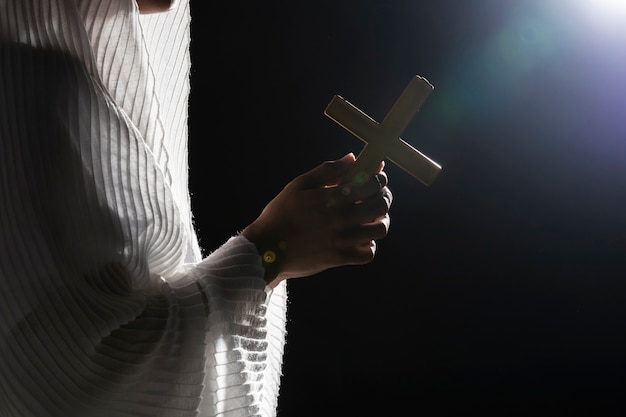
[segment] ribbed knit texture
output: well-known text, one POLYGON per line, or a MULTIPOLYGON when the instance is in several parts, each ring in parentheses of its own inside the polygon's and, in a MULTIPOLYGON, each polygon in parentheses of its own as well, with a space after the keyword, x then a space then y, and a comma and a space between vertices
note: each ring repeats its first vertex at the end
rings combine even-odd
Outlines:
POLYGON ((0 0, 0 417, 275 416, 285 338, 286 284, 268 292, 256 247, 242 237, 233 237, 203 259, 194 230, 188 189, 187 166, 190 16, 188 0, 181 0, 177 8, 167 13, 139 16, 134 0, 0 0))

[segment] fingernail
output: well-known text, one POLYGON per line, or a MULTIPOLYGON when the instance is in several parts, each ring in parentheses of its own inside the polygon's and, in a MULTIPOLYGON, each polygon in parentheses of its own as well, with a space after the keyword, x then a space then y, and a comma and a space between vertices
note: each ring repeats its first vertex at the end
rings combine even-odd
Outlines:
POLYGON ((355 160, 355 156, 354 153, 350 152, 339 159, 340 161, 355 160))

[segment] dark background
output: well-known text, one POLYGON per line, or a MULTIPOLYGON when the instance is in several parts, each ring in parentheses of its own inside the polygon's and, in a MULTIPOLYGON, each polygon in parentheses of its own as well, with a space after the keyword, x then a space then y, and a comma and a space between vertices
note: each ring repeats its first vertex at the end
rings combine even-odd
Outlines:
POLYGON ((367 0, 300 2, 245 1, 222 3, 192 1, 191 181, 195 214, 203 248, 210 251, 253 220, 265 205, 289 180, 323 162, 361 149, 363 144, 322 114, 333 95, 340 94, 380 122, 413 75, 425 76, 436 88, 402 137, 444 167, 434 184, 428 188, 389 163, 386 169, 394 196, 390 234, 380 242, 376 259, 370 265, 337 268, 310 278, 289 281, 288 331, 278 417, 385 415, 459 416, 478 411, 485 415, 563 415, 575 410, 593 416, 625 413, 626 348, 626 12, 599 10, 603 0, 540 1, 482 0, 383 1, 367 0))

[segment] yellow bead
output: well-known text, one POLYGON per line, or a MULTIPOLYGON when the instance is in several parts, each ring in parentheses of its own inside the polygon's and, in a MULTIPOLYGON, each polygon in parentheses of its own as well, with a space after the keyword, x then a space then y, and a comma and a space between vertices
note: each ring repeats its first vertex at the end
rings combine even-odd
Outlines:
POLYGON ((276 254, 274 251, 268 250, 263 253, 263 259, 265 263, 271 263, 275 262, 276 258, 276 254))

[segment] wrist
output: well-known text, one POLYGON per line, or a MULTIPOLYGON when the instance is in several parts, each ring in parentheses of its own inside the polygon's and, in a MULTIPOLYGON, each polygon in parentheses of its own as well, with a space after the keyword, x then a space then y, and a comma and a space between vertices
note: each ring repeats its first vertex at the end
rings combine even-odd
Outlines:
POLYGON ((270 233, 264 232, 260 228, 253 224, 245 228, 240 234, 249 241, 254 244, 261 259, 264 270, 264 278, 268 285, 273 289, 283 279, 281 276, 281 268, 283 252, 280 246, 278 239, 273 237, 270 233))

